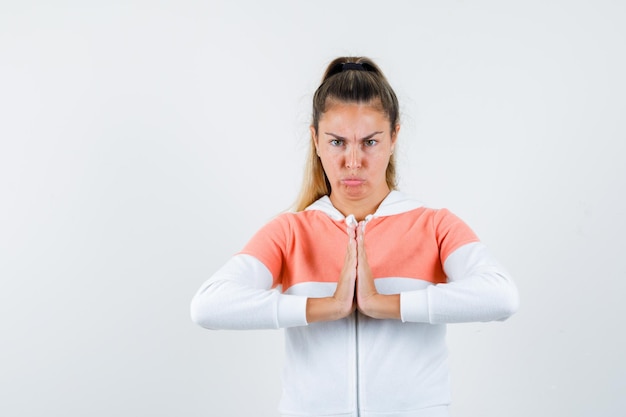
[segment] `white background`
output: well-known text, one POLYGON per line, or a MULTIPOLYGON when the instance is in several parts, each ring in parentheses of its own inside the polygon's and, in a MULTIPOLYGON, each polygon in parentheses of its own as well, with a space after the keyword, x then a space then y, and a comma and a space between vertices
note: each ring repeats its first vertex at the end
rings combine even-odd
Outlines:
POLYGON ((623 255, 626 216, 624 147, 626 136, 626 6, 620 1, 189 1, 1 1, 0 14, 0 415, 4 416, 274 416, 280 392, 282 332, 211 332, 192 325, 187 308, 194 291, 271 217, 290 207, 299 189, 310 118, 310 100, 327 63, 339 54, 367 55, 380 64, 401 99, 403 124, 399 145, 401 189, 435 207, 447 207, 467 221, 515 276, 522 297, 520 313, 504 323, 449 325, 455 417, 616 416, 626 408, 626 367, 623 325, 626 266, 623 255))

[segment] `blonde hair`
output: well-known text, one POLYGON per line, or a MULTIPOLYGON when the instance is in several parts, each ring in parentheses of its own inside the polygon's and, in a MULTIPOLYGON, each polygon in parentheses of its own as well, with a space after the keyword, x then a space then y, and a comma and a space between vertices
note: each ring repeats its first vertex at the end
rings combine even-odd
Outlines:
MULTIPOLYGON (((399 105, 396 95, 380 69, 373 61, 365 57, 340 57, 332 61, 328 66, 313 99, 313 113, 311 125, 317 135, 319 121, 330 101, 362 103, 368 103, 379 108, 389 119, 392 135, 399 122, 399 105)), ((302 211, 318 199, 325 195, 330 195, 331 186, 324 172, 321 161, 316 152, 313 133, 310 140, 301 190, 294 206, 296 211, 302 211)), ((395 157, 392 153, 386 171, 386 181, 390 190, 397 189, 396 166, 395 157)))

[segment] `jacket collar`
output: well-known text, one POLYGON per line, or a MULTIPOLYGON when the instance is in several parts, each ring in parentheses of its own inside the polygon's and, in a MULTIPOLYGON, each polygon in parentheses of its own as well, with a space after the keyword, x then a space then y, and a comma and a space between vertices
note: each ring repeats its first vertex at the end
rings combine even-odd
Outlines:
MULTIPOLYGON (((424 206, 420 201, 407 196, 400 191, 392 190, 381 203, 375 213, 374 213, 367 218, 376 217, 391 216, 409 211, 424 206)), ((328 196, 323 196, 305 209, 306 211, 315 210, 321 211, 325 213, 334 220, 344 220, 345 216, 333 206, 328 196)))

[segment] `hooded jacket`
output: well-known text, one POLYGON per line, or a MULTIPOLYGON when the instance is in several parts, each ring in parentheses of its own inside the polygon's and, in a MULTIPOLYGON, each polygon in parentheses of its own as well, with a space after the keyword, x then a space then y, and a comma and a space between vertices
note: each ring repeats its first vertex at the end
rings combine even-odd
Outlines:
POLYGON ((192 300, 191 310, 193 322, 210 329, 240 329, 285 328, 286 358, 283 374, 283 393, 279 408, 281 416, 370 417, 447 417, 450 397, 445 336, 447 323, 504 320, 516 311, 518 304, 517 290, 512 280, 468 226, 448 210, 429 208, 397 191, 392 191, 367 220, 365 241, 368 259, 378 293, 400 295, 401 320, 377 320, 356 312, 341 320, 308 324, 306 320, 307 298, 333 296, 343 263, 347 244, 346 220, 325 195, 302 212, 281 214, 258 231, 241 252, 235 255, 202 286, 192 300))

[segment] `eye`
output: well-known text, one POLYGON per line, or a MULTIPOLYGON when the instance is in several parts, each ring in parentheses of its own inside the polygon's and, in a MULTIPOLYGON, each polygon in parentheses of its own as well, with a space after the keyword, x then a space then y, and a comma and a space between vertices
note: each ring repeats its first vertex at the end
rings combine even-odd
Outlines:
POLYGON ((370 147, 374 146, 379 142, 376 140, 372 139, 368 139, 363 142, 365 147, 370 147))
POLYGON ((342 139, 333 139, 329 142, 331 145, 332 146, 342 146, 344 144, 344 140, 342 139))

